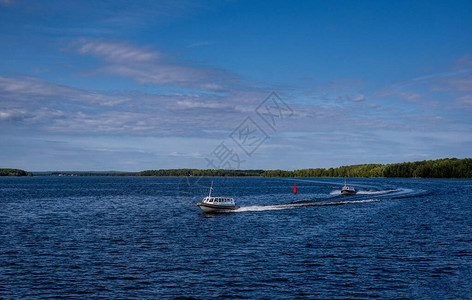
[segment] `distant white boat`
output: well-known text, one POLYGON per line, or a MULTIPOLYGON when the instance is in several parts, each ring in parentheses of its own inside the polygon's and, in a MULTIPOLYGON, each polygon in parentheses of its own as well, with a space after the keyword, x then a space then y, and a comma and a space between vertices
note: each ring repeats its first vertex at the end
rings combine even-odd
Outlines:
POLYGON ((208 196, 204 198, 202 202, 198 202, 197 205, 198 206, 205 212, 227 212, 232 210, 236 210, 240 208, 240 206, 237 206, 233 198, 225 197, 213 197, 211 194, 213 190, 212 186, 213 182, 210 188, 210 191, 208 196))
POLYGON ((358 192, 357 191, 354 187, 350 186, 347 186, 346 182, 346 178, 345 181, 344 186, 341 190, 341 194, 346 195, 354 195, 358 192))

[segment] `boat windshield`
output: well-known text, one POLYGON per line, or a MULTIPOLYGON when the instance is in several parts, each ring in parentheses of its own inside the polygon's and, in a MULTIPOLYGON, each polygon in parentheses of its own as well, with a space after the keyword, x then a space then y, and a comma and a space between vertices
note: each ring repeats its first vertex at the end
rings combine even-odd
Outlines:
POLYGON ((205 197, 204 200, 204 202, 211 203, 219 203, 230 204, 234 204, 234 200, 233 198, 219 197, 205 197))

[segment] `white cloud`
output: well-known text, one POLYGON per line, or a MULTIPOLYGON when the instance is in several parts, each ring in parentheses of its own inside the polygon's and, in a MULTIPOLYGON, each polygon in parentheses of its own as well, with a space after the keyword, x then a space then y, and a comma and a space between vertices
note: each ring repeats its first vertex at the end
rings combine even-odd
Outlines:
POLYGON ((31 117, 29 114, 22 110, 14 109, 12 110, 0 110, 0 121, 20 121, 26 118, 31 117))
POLYGON ((385 97, 394 97, 397 99, 401 100, 405 100, 409 102, 418 102, 424 95, 421 94, 417 92, 411 91, 404 91, 398 88, 392 87, 390 87, 386 89, 377 94, 376 96, 384 98, 385 97))
POLYGON ((349 100, 353 101, 358 102, 366 100, 366 95, 361 93, 358 94, 356 94, 352 95, 348 94, 347 93, 346 98, 349 100))
POLYGON ((82 39, 77 42, 72 44, 71 46, 76 52, 80 54, 97 56, 107 61, 124 64, 129 63, 151 63, 156 61, 161 58, 162 54, 156 51, 152 51, 149 47, 139 47, 131 45, 127 42, 82 39))
POLYGON ((169 154, 171 155, 169 156, 180 157, 190 157, 197 158, 201 158, 204 156, 201 153, 197 152, 187 153, 173 152, 169 154))
POLYGON ((68 101, 80 103, 92 103, 101 106, 110 106, 129 101, 131 101, 131 96, 126 94, 110 93, 91 91, 84 90, 56 84, 38 79, 33 77, 23 77, 17 78, 1 77, 0 75, 0 90, 4 97, 11 99, 13 98, 18 101, 28 101, 30 102, 39 99, 50 102, 67 100, 68 101))
POLYGON ((153 51, 148 47, 137 47, 126 42, 99 40, 90 40, 83 39, 71 44, 70 49, 79 54, 96 56, 109 63, 104 66, 98 67, 88 72, 89 75, 109 75, 130 78, 142 84, 151 84, 167 86, 175 86, 212 91, 222 91, 227 90, 229 86, 237 81, 237 77, 235 74, 214 68, 202 66, 196 66, 169 61, 169 57, 157 51, 153 51))
POLYGON ((0 77, 0 100, 1 106, 0 121, 16 120, 21 121, 33 131, 88 134, 135 134, 157 136, 188 136, 202 133, 206 129, 217 128, 230 130, 245 116, 234 108, 234 103, 244 104, 245 99, 241 99, 223 96, 199 94, 183 95, 164 95, 133 92, 124 92, 84 90, 55 84, 35 78, 29 77, 16 78, 0 77))
POLYGON ((31 97, 43 97, 55 95, 59 94, 66 94, 73 91, 73 89, 68 87, 63 86, 50 83, 32 77, 14 78, 4 77, 0 77, 0 89, 5 93, 9 93, 14 94, 18 96, 22 96, 18 99, 23 99, 23 96, 31 97))
POLYGON ((230 105, 213 101, 204 102, 202 101, 198 101, 187 99, 183 100, 180 100, 175 103, 177 107, 185 109, 198 108, 204 108, 219 109, 223 109, 223 108, 227 109, 231 107, 230 105))
POLYGON ((113 75, 133 79, 142 84, 152 84, 170 86, 190 87, 213 91, 220 91, 224 89, 223 85, 217 83, 219 80, 217 75, 218 71, 209 69, 203 69, 183 66, 163 64, 139 65, 121 65, 115 64, 96 69, 95 74, 113 75))

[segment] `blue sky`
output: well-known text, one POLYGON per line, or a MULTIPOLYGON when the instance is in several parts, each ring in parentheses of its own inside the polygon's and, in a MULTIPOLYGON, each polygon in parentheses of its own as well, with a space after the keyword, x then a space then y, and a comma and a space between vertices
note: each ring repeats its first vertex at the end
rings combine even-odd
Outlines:
POLYGON ((472 3, 468 1, 213 1, 44 1, 0 0, 0 166, 36 171, 57 170, 113 170, 132 171, 167 168, 189 168, 290 169, 328 167, 365 163, 389 163, 453 157, 472 157, 472 3))

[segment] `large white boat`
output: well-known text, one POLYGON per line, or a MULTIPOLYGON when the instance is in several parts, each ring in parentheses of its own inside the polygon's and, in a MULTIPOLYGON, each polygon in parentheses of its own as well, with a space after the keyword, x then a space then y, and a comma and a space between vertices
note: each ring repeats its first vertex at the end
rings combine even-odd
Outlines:
POLYGON ((236 205, 234 200, 233 198, 225 197, 215 197, 211 195, 211 194, 213 190, 212 185, 211 185, 209 194, 208 196, 204 198, 202 202, 198 202, 197 205, 198 206, 205 212, 228 212, 230 211, 239 209, 240 207, 236 205))
POLYGON ((354 195, 358 192, 357 191, 354 187, 350 186, 347 186, 346 182, 346 178, 345 181, 344 186, 341 190, 341 194, 346 195, 354 195))

